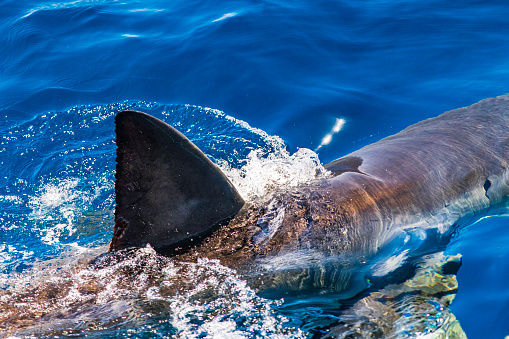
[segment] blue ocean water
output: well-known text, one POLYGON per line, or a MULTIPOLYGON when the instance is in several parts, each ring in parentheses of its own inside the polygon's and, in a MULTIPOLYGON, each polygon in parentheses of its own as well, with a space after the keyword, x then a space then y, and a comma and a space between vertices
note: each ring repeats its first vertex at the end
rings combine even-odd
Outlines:
MULTIPOLYGON (((291 153, 302 147, 317 151, 321 162, 326 163, 419 121, 482 99, 508 93, 509 67, 509 3, 498 1, 314 1, 105 1, 83 0, 60 2, 2 0, 0 4, 0 169, 0 200, 2 283, 6 289, 34 267, 69 252, 104 247, 110 240, 114 205, 113 187, 115 160, 113 114, 126 107, 140 108, 178 126, 212 157, 236 169, 244 165, 250 150, 261 149, 268 154, 284 154, 286 144, 291 153), (344 127, 320 148, 323 139, 339 119, 344 119, 344 127)), ((469 338, 502 338, 509 333, 509 254, 507 217, 487 218, 457 233, 446 251, 463 254, 463 264, 458 273, 458 293, 451 307, 469 338)), ((311 312, 290 323, 308 330, 311 312)), ((160 336, 178 333, 175 329, 155 328, 160 336)), ((124 335, 137 327, 129 322, 122 329, 124 335)), ((91 336, 114 335, 97 329, 91 336)), ((264 321, 279 319, 271 313, 264 321)), ((246 337, 257 332, 245 329, 246 337)), ((150 337, 148 328, 141 336, 150 337)))

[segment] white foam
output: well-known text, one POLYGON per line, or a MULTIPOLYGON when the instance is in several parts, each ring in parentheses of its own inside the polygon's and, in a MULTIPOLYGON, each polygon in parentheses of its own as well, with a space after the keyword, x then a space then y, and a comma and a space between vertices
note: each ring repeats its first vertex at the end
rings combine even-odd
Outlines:
POLYGON ((284 188, 296 187, 314 180, 327 177, 329 174, 320 163, 317 154, 309 149, 302 148, 292 155, 285 151, 275 154, 264 155, 260 150, 250 152, 244 166, 239 169, 229 167, 226 163, 221 163, 220 166, 222 170, 246 201, 251 201, 264 196, 269 192, 279 187, 284 188))
POLYGON ((59 242, 59 237, 64 236, 72 236, 76 231, 75 219, 94 206, 92 202, 104 192, 112 189, 112 183, 108 183, 102 182, 91 190, 86 188, 80 190, 81 179, 71 177, 60 181, 55 180, 42 184, 33 196, 29 197, 28 206, 32 209, 29 218, 41 224, 41 231, 43 234, 41 240, 48 244, 55 244, 59 242))
MULTIPOLYGON (((37 320, 34 326, 56 330, 75 329, 76 324, 93 324, 97 321, 114 323, 120 319, 139 329, 150 328, 150 316, 159 317, 159 312, 169 312, 165 320, 176 330, 176 336, 190 338, 244 338, 259 335, 270 338, 306 338, 302 330, 282 326, 288 320, 276 313, 274 306, 279 305, 281 301, 272 301, 260 297, 232 270, 219 264, 218 260, 200 259, 195 263, 177 263, 168 258, 158 256, 152 248, 146 247, 129 254, 125 259, 98 269, 87 266, 76 269, 76 257, 48 262, 12 279, 9 290, 0 293, 0 315, 7 318, 1 320, 16 323, 16 317, 27 316, 37 320), (31 291, 32 298, 25 298, 27 291, 31 291), (80 313, 72 312, 79 306, 80 313), (146 326, 143 319, 149 319, 146 326), (44 320, 38 319, 43 313, 44 320)), ((12 327, 12 333, 16 335, 16 330, 12 327)))

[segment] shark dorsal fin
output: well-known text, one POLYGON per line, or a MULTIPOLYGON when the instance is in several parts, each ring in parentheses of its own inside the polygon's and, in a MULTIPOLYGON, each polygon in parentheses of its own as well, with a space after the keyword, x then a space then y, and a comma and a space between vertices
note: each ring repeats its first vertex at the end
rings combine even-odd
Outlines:
POLYGON ((363 162, 363 159, 355 156, 347 156, 335 160, 325 165, 324 164, 324 168, 331 172, 336 176, 346 172, 350 172, 363 173, 359 169, 363 162))
POLYGON ((149 244, 158 251, 173 251, 173 248, 189 243, 197 237, 211 232, 222 222, 232 217, 240 210, 244 202, 236 190, 218 167, 214 164, 186 137, 168 124, 147 114, 135 111, 121 111, 115 118, 116 130, 117 158, 115 190, 116 195, 115 230, 110 246, 110 252, 132 246, 149 244))

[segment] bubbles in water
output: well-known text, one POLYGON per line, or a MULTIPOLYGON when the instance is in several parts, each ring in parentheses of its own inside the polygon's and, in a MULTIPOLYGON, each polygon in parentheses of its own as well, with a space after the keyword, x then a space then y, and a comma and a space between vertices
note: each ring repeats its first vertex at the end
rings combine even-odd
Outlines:
POLYGON ((29 198, 28 205, 32 210, 29 217, 38 224, 43 223, 41 231, 46 234, 40 239, 47 244, 55 244, 59 243, 62 236, 71 236, 77 231, 76 219, 83 216, 89 210, 95 207, 93 203, 104 193, 113 189, 113 183, 104 183, 102 186, 99 182, 96 187, 87 189, 80 189, 79 185, 81 180, 77 178, 68 177, 60 181, 54 180, 41 186, 34 195, 29 198))
POLYGON ((221 165, 221 168, 244 198, 249 201, 265 196, 269 192, 277 188, 285 188, 296 187, 308 183, 313 180, 328 177, 329 173, 324 169, 319 160, 317 154, 310 150, 302 148, 292 155, 285 151, 278 154, 263 155, 261 151, 250 151, 245 165, 240 168, 231 168, 224 164, 221 165))
POLYGON ((275 308, 280 302, 261 298, 232 270, 221 265, 216 260, 200 259, 194 263, 173 262, 170 258, 158 256, 151 247, 100 257, 91 265, 79 264, 94 253, 88 253, 80 258, 68 257, 41 264, 28 274, 18 276, 8 289, 0 292, 0 306, 1 326, 4 334, 61 335, 65 334, 124 335, 140 335, 161 331, 188 338, 257 338, 305 338, 306 334, 297 329, 283 326, 287 319, 276 313, 275 308))

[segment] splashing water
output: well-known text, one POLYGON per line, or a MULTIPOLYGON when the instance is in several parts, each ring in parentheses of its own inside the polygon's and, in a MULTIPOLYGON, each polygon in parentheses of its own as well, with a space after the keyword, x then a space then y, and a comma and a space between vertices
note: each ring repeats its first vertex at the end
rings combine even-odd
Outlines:
MULTIPOLYGON (((200 338, 308 338, 320 328, 330 328, 340 334, 359 332, 352 329, 362 323, 364 309, 360 305, 341 319, 336 314, 339 303, 331 298, 325 304, 314 299, 290 300, 262 298, 233 270, 220 265, 218 261, 200 258, 195 262, 179 262, 158 255, 149 247, 100 257, 111 237, 114 203, 114 184, 115 154, 113 118, 116 112, 127 109, 141 110, 160 118, 184 133, 222 169, 246 200, 271 202, 271 193, 277 188, 293 188, 330 175, 321 165, 315 152, 301 148, 294 154, 289 153, 282 139, 250 126, 217 110, 189 105, 162 105, 134 100, 108 105, 75 107, 65 112, 48 112, 20 125, 11 127, 0 134, 0 161, 6 168, 4 176, 0 177, 0 241, 1 272, 0 277, 0 329, 5 336, 27 337, 40 336, 100 336, 135 338, 150 336, 200 338)), ((265 222, 269 233, 285 213, 280 204, 269 205, 265 222)), ((390 271, 407 257, 402 254, 396 263, 388 262, 379 267, 379 272, 390 271)), ((424 320, 413 318, 404 323, 406 329, 424 320)))
POLYGON ((130 337, 151 333, 155 329, 188 338, 247 337, 276 337, 305 338, 303 331, 282 326, 288 320, 276 314, 274 309, 280 302, 260 298, 232 270, 220 265, 216 260, 200 259, 195 263, 180 263, 157 255, 152 248, 147 247, 96 260, 94 265, 83 264, 96 252, 85 253, 78 257, 68 257, 42 264, 28 274, 18 276, 13 287, 1 293, 0 300, 3 333, 17 332, 23 336, 27 333, 46 336, 52 335, 119 335, 130 337))
POLYGON ((11 169, 1 182, 3 214, 3 240, 10 243, 1 248, 4 271, 0 280, 5 288, 0 298, 3 334, 51 336, 85 334, 136 337, 152 332, 165 333, 186 337, 281 337, 298 338, 307 336, 301 330, 283 325, 287 320, 274 310, 281 302, 261 298, 231 270, 207 259, 200 259, 195 263, 177 263, 168 258, 157 256, 151 248, 142 249, 111 265, 92 267, 85 263, 105 250, 104 245, 109 241, 114 203, 113 177, 115 164, 113 117, 115 112, 125 109, 138 109, 160 117, 183 132, 226 171, 234 183, 241 184, 242 194, 248 199, 262 195, 276 185, 299 185, 325 172, 312 151, 301 150, 292 156, 287 152, 283 141, 216 110, 187 105, 166 106, 143 102, 126 102, 112 105, 76 107, 66 112, 46 113, 29 122, 10 128, 1 135, 2 157, 9 158, 11 169), (19 139, 25 139, 24 147, 19 149, 19 139))
POLYGON ((300 149, 292 155, 285 151, 278 154, 271 154, 265 157, 260 150, 252 151, 248 154, 245 165, 239 169, 226 166, 221 166, 222 171, 227 175, 239 192, 246 200, 251 201, 264 196, 277 188, 285 188, 296 187, 308 183, 313 180, 328 177, 329 174, 321 165, 316 153, 308 149, 300 149))

